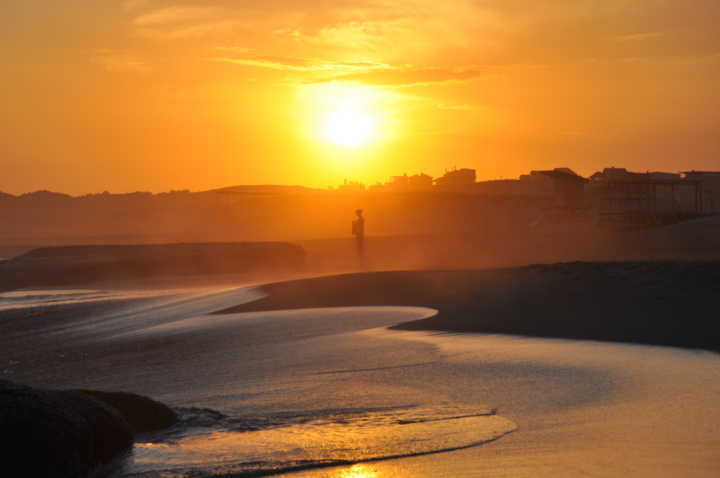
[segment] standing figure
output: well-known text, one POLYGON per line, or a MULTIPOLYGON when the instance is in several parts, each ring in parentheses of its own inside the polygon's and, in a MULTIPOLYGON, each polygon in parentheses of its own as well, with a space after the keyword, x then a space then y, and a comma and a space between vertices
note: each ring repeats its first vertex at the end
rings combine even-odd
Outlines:
POLYGON ((352 233, 356 239, 356 245, 358 257, 362 261, 364 257, 364 246, 365 224, 365 220, 363 216, 363 209, 356 209, 355 213, 357 217, 352 223, 352 233))

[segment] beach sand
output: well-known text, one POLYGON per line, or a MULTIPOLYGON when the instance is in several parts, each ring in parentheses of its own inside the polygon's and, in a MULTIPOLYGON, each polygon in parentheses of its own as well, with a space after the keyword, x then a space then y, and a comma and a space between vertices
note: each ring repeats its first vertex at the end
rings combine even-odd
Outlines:
POLYGON ((718 267, 716 263, 582 263, 480 271, 429 271, 366 273, 272 283, 259 288, 209 287, 100 301, 0 311, 1 377, 39 387, 120 390, 148 395, 174 407, 184 417, 180 427, 163 436, 142 438, 118 476, 138 477, 245 476, 253 463, 267 461, 265 473, 307 469, 294 476, 339 478, 469 476, 579 476, 708 477, 720 474, 717 434, 720 418, 715 404, 720 393, 720 356, 710 352, 594 341, 490 335, 478 332, 668 344, 715 349, 719 341, 706 308, 715 303, 718 267), (333 464, 338 457, 350 462, 343 466, 314 468, 333 464), (390 330, 386 327, 437 329, 433 331, 390 330), (321 443, 335 443, 335 449, 323 449, 321 443))
POLYGON ((231 308, 222 312, 241 312, 300 308, 384 305, 429 307, 438 310, 438 314, 429 318, 396 326, 405 330, 448 330, 637 343, 720 350, 720 324, 714 318, 713 310, 717 307, 720 290, 720 261, 573 263, 528 266, 518 268, 472 271, 406 271, 359 273, 269 284, 262 289, 269 295, 258 301, 231 308))

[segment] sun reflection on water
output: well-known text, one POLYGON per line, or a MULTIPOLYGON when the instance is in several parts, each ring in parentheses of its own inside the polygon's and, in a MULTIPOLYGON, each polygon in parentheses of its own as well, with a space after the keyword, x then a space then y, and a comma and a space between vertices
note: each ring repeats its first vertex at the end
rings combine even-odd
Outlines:
POLYGON ((366 465, 360 464, 356 464, 348 469, 342 470, 338 477, 339 478, 378 478, 379 476, 377 472, 373 469, 366 465))

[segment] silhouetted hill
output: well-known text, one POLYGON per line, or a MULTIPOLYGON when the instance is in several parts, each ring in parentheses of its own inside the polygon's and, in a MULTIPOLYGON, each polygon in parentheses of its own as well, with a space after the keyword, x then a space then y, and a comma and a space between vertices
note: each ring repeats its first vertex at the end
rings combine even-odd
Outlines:
POLYGON ((17 197, 19 200, 40 201, 70 200, 74 198, 71 196, 66 194, 54 192, 46 190, 40 190, 34 192, 23 194, 17 197))
POLYGON ((1 191, 0 191, 0 201, 6 199, 12 199, 16 197, 12 195, 1 191))
POLYGON ((238 194, 261 195, 292 194, 305 193, 317 193, 328 192, 322 190, 310 188, 302 186, 268 185, 238 185, 200 192, 195 194, 209 194, 213 193, 226 194, 238 194))

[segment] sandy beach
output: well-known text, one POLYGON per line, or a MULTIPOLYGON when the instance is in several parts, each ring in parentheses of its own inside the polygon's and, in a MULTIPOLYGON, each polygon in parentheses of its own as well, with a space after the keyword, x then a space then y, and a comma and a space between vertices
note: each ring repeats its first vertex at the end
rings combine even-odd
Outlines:
POLYGON ((236 312, 301 308, 381 305, 429 307, 439 311, 434 317, 396 326, 406 330, 447 330, 651 344, 717 350, 720 346, 720 327, 711 317, 711 311, 716 307, 720 281, 720 261, 660 261, 656 262, 584 262, 538 265, 505 269, 477 270, 371 272, 276 283, 263 288, 269 296, 222 312, 236 312))
POLYGON ((139 437, 132 454, 114 474, 127 477, 253 476, 294 472, 307 477, 554 476, 718 476, 717 436, 718 357, 715 353, 666 347, 600 342, 654 342, 672 337, 693 347, 712 349, 716 343, 711 325, 683 316, 684 334, 662 307, 640 302, 661 295, 667 310, 678 311, 681 303, 710 301, 714 284, 706 278, 716 273, 716 263, 670 263, 662 264, 566 264, 486 271, 427 271, 356 274, 272 283, 264 286, 170 289, 139 297, 125 291, 105 300, 0 310, 3 344, 0 360, 1 377, 38 387, 120 390, 148 395, 173 407, 183 419, 167 432, 139 437), (652 277, 651 294, 622 296, 610 306, 581 300, 621 292, 623 280, 642 284, 652 277), (654 313, 657 327, 634 327, 631 319, 640 308, 654 313), (687 277, 703 279, 696 295, 670 293, 687 277), (576 284, 566 295, 574 299, 553 306, 554 296, 570 284, 576 284), (569 322, 604 316, 602 325, 575 327, 569 322), (623 304, 632 313, 618 318, 604 315, 623 304), (518 337, 518 335, 552 335, 584 340, 518 337), (540 309, 539 296, 554 308, 540 309), (594 294, 581 294, 591 284, 594 294))

